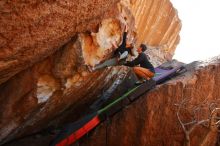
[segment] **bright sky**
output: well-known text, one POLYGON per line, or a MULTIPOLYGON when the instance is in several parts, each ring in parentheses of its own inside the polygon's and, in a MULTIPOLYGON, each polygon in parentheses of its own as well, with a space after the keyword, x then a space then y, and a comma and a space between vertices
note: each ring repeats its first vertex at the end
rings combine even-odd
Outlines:
POLYGON ((174 58, 186 63, 189 63, 196 60, 204 60, 215 56, 220 55, 220 4, 220 0, 171 0, 171 1, 178 12, 178 14, 182 22, 182 28, 180 34, 180 42, 177 48, 175 53, 174 58))

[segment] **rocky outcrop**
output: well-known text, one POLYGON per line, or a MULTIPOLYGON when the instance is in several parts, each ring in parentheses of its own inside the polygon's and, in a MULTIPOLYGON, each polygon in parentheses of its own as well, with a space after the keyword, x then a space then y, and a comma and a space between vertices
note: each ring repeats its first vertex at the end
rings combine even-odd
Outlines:
POLYGON ((220 89, 219 91, 220 81, 220 76, 219 72, 220 68, 220 56, 210 61, 206 62, 196 62, 188 65, 188 72, 181 75, 164 84, 158 86, 124 109, 113 117, 103 123, 94 131, 90 133, 91 135, 84 138, 79 144, 81 146, 90 146, 95 145, 99 146, 104 145, 116 145, 120 146, 124 145, 129 146, 139 145, 156 146, 164 145, 168 146, 172 145, 181 146, 187 143, 184 130, 181 126, 181 122, 184 124, 188 123, 185 127, 188 132, 190 128, 195 127, 189 135, 190 137, 191 146, 214 146, 217 142, 218 138, 217 135, 217 127, 207 127, 207 123, 200 124, 196 123, 209 119, 209 112, 215 108, 220 106, 219 101, 220 89), (178 120, 177 113, 179 113, 180 120, 178 120), (193 121, 197 119, 199 120, 197 122, 193 121))
POLYGON ((181 21, 180 21, 176 10, 172 5, 169 0, 135 0, 137 1, 133 1, 132 9, 132 13, 134 14, 137 30, 137 44, 143 43, 147 44, 151 48, 148 52, 154 56, 154 62, 157 62, 162 59, 169 60, 174 55, 175 49, 179 42, 180 38, 179 34, 181 27, 181 21))
MULTIPOLYGON (((115 48, 111 46, 114 41, 118 46, 121 42, 123 23, 121 16, 126 17, 129 28, 128 41, 133 43, 138 42, 143 42, 148 43, 154 47, 159 45, 162 40, 167 43, 173 40, 174 35, 170 35, 176 27, 175 35, 177 35, 181 24, 174 13, 171 3, 169 4, 176 21, 178 21, 178 25, 167 26, 174 17, 168 17, 171 12, 167 12, 163 11, 163 14, 169 13, 158 23, 166 22, 166 26, 162 30, 162 25, 154 25, 154 21, 156 17, 161 15, 161 13, 148 20, 147 26, 152 29, 164 31, 161 35, 164 39, 151 43, 138 38, 136 41, 136 27, 139 28, 144 23, 136 22, 135 18, 141 20, 136 16, 132 16, 136 13, 145 15, 148 11, 135 12, 137 7, 140 1, 134 2, 124 0, 119 3, 119 0, 106 0, 96 1, 92 0, 78 1, 61 0, 53 1, 27 1, 23 2, 5 1, 0 2, 0 50, 0 116, 0 141, 3 143, 16 137, 19 137, 39 130, 50 125, 57 125, 66 119, 67 115, 71 113, 71 120, 76 120, 85 109, 90 104, 104 91, 121 75, 126 75, 127 68, 123 67, 116 67, 94 72, 90 72, 87 68, 102 62, 111 57, 115 48)), ((153 53, 159 49, 150 49, 149 53, 157 59, 152 61, 156 64, 163 61, 168 58, 153 53)), ((159 37, 152 37, 157 33, 151 33, 151 40, 159 37)), ((152 3, 154 7, 162 4, 158 3, 152 3)), ((169 48, 174 47, 171 44, 169 48)), ((137 32, 141 31, 137 28, 137 32)), ((168 59, 172 58, 169 55, 168 59)))
MULTIPOLYGON (((83 146, 91 146, 95 145, 100 146, 115 145, 120 146, 124 145, 132 146, 136 145, 157 146, 163 145, 168 146, 172 145, 179 146, 187 145, 188 146, 212 146, 219 145, 219 140, 216 126, 210 126, 209 122, 203 122, 211 117, 210 111, 212 111, 217 118, 219 111, 216 114, 213 110, 220 107, 219 86, 220 75, 218 73, 220 69, 220 57, 217 57, 206 62, 195 62, 187 65, 187 72, 170 80, 163 84, 158 86, 138 99, 134 102, 117 113, 112 117, 107 118, 107 120, 102 123, 88 134, 78 141, 76 145, 83 146), (186 139, 187 135, 187 131, 189 132, 191 128, 195 128, 188 134, 190 140, 190 144, 186 139), (185 124, 185 133, 181 123, 185 124), (180 119, 178 121, 178 114, 180 119), (202 122, 201 125, 197 123, 202 122)), ((31 146, 42 145, 48 145, 54 136, 49 135, 39 134, 34 136, 24 138, 5 145, 6 146, 11 146, 15 145, 22 146, 30 145, 30 141, 32 142, 31 146)), ((214 122, 216 122, 213 116, 214 122)))
POLYGON ((14 75, 20 71, 49 56, 70 40, 71 38, 79 32, 91 31, 95 30, 95 29, 102 19, 112 17, 116 15, 116 9, 118 0, 114 0, 92 1, 88 0, 84 1, 71 1, 67 0, 65 1, 61 0, 57 1, 36 1, 28 0, 30 1, 20 2, 4 1, 0 2, 0 16, 1 20, 0 27, 0 40, 1 44, 0 61, 0 83, 4 82, 14 75))
MULTIPOLYGON (((82 51, 78 48, 81 48, 83 41, 91 41, 90 37, 83 34, 83 40, 81 36, 74 40, 74 39, 61 49, 43 61, 36 64, 28 69, 21 72, 0 86, 1 111, 0 124, 0 133, 1 138, 8 137, 14 137, 14 134, 21 135, 37 131, 47 125, 44 125, 59 115, 64 116, 63 111, 67 110, 73 105, 72 113, 76 113, 72 117, 74 120, 78 115, 75 109, 80 108, 81 105, 84 105, 79 113, 82 112, 86 105, 90 103, 97 98, 98 95, 113 82, 118 75, 125 74, 126 68, 111 68, 103 71, 89 72, 84 62, 85 62, 84 58, 90 61, 91 60, 90 56, 86 57, 83 57, 82 51)), ((85 45, 90 43, 83 43, 85 45)))

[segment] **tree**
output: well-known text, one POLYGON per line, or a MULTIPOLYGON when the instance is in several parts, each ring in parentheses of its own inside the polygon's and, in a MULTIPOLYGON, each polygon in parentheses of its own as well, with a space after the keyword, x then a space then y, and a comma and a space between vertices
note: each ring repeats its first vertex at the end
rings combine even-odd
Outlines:
POLYGON ((178 104, 174 104, 177 106, 177 110, 176 114, 179 122, 183 130, 185 137, 185 146, 190 146, 190 135, 194 130, 200 126, 203 126, 211 130, 212 129, 218 130, 218 129, 220 125, 220 117, 218 113, 219 113, 220 109, 220 104, 219 100, 213 100, 213 101, 205 99, 205 100, 196 105, 189 102, 190 100, 190 98, 183 98, 178 104), (183 120, 183 117, 182 119, 184 113, 188 113, 189 116, 183 120))

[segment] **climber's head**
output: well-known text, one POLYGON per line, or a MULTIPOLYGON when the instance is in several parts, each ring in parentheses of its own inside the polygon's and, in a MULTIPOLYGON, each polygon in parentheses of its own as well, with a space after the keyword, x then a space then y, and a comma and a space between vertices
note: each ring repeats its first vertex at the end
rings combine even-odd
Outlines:
POLYGON ((138 54, 139 53, 143 52, 147 50, 147 46, 143 44, 141 44, 139 48, 137 50, 138 54))

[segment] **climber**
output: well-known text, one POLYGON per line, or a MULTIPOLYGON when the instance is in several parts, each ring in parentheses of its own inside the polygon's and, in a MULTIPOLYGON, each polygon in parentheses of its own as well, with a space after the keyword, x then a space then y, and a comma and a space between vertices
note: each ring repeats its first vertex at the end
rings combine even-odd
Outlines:
MULTIPOLYGON (((123 38, 122 42, 120 46, 117 46, 115 42, 112 42, 113 47, 116 48, 117 48, 114 53, 114 58, 112 58, 108 60, 105 61, 105 62, 94 67, 93 70, 95 70, 111 66, 120 65, 124 64, 123 63, 126 59, 128 55, 129 54, 133 55, 131 49, 132 51, 133 46, 134 45, 130 44, 126 41, 128 28, 127 24, 125 24, 123 36, 123 38)), ((126 19, 125 17, 124 19, 126 19)))
POLYGON ((139 81, 136 82, 136 84, 140 84, 146 82, 144 81, 149 80, 154 76, 155 72, 153 65, 149 62, 147 55, 143 52, 147 50, 147 49, 146 45, 142 44, 141 44, 139 48, 137 50, 138 54, 137 58, 136 58, 132 61, 128 61, 123 65, 133 67, 133 69, 139 80, 139 81), (139 65, 141 66, 136 66, 139 65))
POLYGON ((128 28, 127 29, 127 25, 125 25, 125 30, 123 34, 123 40, 121 45, 119 46, 117 46, 115 42, 113 43, 112 43, 115 48, 117 48, 114 53, 114 56, 118 58, 118 60, 124 59, 126 58, 128 54, 132 54, 131 49, 133 48, 132 44, 130 44, 126 41, 128 28))

